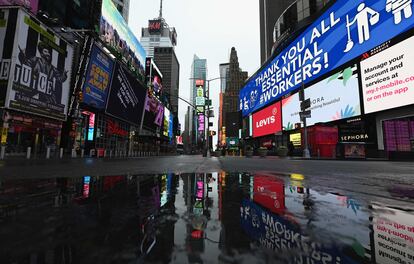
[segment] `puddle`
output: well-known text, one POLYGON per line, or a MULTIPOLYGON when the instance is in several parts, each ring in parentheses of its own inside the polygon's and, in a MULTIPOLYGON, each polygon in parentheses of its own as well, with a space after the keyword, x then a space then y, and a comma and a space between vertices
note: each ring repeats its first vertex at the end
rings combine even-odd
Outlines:
MULTIPOLYGON (((414 263, 414 213, 408 210, 412 197, 405 187, 402 196, 406 199, 407 209, 399 203, 398 207, 382 206, 374 196, 362 198, 339 191, 322 192, 318 186, 306 186, 306 177, 300 174, 284 175, 273 173, 269 174, 225 173, 207 174, 124 175, 103 177, 62 178, 35 180, 9 180, 0 182, 0 263, 209 263, 330 263, 334 264, 351 263, 414 263)), ((400 193, 398 188, 394 188, 389 192, 400 193)))

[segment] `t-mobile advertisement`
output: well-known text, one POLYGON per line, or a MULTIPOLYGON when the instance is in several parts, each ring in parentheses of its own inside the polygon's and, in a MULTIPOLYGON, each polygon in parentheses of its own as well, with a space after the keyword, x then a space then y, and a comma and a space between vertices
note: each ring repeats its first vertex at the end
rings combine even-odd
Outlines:
MULTIPOLYGON (((356 65, 342 70, 334 74, 330 77, 319 82, 305 89, 305 98, 310 98, 311 102, 311 107, 308 109, 311 110, 311 117, 307 119, 307 125, 312 125, 321 122, 327 122, 358 116, 361 114, 361 110, 359 100, 358 77, 356 65)), ((282 100, 283 120, 283 130, 292 130, 295 128, 295 124, 301 122, 299 113, 300 111, 300 102, 298 92, 286 99, 282 100)))
POLYGON ((414 255, 414 216, 407 212, 391 208, 385 208, 373 205, 373 209, 377 212, 372 220, 373 224, 374 238, 375 258, 377 263, 382 264, 413 263, 414 255))
POLYGON ((137 81, 133 75, 126 69, 118 63, 116 63, 111 85, 111 88, 107 102, 106 112, 113 116, 136 125, 140 125, 145 104, 147 89, 137 81))
POLYGON ((254 114, 253 115, 253 137, 258 137, 262 136, 276 133, 282 130, 282 121, 281 119, 282 115, 281 110, 281 106, 280 102, 278 102, 254 114))
POLYGON ((414 36, 383 51, 361 62, 362 88, 365 109, 365 113, 370 113, 397 107, 408 105, 414 103, 414 69, 413 65, 414 57, 413 49, 414 43, 414 36))
MULTIPOLYGON (((8 108, 61 120, 66 119, 67 108, 70 86, 70 81, 73 53, 73 48, 63 39, 56 35, 47 27, 39 22, 24 11, 18 10, 18 16, 13 18, 18 20, 15 24, 17 28, 13 52, 10 76, 8 85, 6 105, 8 108)), ((14 24, 9 21, 9 25, 14 24)))

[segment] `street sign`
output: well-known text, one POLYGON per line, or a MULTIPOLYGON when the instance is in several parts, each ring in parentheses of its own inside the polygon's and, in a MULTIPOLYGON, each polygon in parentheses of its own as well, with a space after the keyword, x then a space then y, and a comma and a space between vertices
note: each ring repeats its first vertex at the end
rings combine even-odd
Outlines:
POLYGON ((212 127, 214 125, 213 122, 209 122, 209 126, 212 127))
POLYGON ((208 117, 212 117, 213 119, 214 115, 214 110, 208 110, 208 117))
POLYGON ((309 108, 310 108, 311 104, 311 102, 310 98, 307 99, 301 102, 301 110, 303 111, 309 108))
POLYGON ((205 104, 205 98, 203 97, 196 97, 196 106, 204 106, 205 104))
POLYGON ((303 120, 305 118, 311 118, 311 110, 307 110, 307 111, 300 112, 299 114, 301 119, 303 120))
POLYGON ((210 99, 206 100, 206 104, 207 106, 211 106, 212 105, 212 101, 213 100, 210 99))
POLYGON ((204 114, 204 108, 202 107, 197 107, 196 110, 198 114, 204 114))

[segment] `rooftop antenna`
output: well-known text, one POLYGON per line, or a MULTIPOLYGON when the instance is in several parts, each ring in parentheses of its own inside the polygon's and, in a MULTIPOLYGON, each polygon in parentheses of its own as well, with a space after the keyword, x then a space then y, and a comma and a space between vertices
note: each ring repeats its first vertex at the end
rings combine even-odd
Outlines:
POLYGON ((162 18, 162 6, 163 0, 160 0, 160 7, 159 18, 162 18))

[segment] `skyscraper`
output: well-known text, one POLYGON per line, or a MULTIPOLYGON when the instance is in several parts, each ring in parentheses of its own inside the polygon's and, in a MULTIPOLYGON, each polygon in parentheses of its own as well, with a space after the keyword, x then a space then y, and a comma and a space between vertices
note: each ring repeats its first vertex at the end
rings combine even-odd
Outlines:
POLYGON ((236 49, 232 47, 230 55, 230 59, 228 67, 227 83, 223 95, 223 106, 221 115, 222 119, 222 123, 228 136, 238 137, 238 129, 240 125, 239 119, 237 118, 239 110, 239 93, 244 84, 248 77, 248 72, 242 71, 239 67, 239 63, 236 49))
POLYGON ((119 11, 122 15, 126 22, 128 23, 129 12, 129 8, 130 0, 112 0, 116 6, 119 11))
MULTIPOLYGON (((194 106, 196 106, 197 86, 200 85, 200 80, 202 80, 202 84, 204 88, 204 94, 205 92, 207 72, 207 59, 201 59, 196 55, 194 55, 192 64, 191 69, 190 99, 190 103, 194 106)), ((199 129, 199 120, 195 110, 193 108, 189 114, 189 119, 192 120, 190 126, 189 135, 191 139, 191 144, 196 144, 203 138, 204 134, 199 129)))
POLYGON ((260 12, 260 36, 261 58, 261 63, 264 63, 271 55, 272 48, 274 41, 273 35, 274 29, 275 24, 277 20, 282 14, 288 6, 294 2, 294 0, 260 0, 259 4, 260 12))

